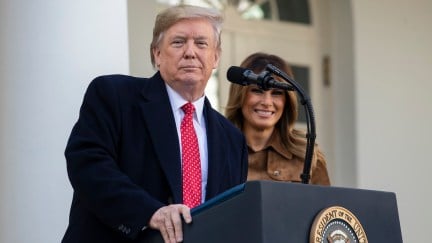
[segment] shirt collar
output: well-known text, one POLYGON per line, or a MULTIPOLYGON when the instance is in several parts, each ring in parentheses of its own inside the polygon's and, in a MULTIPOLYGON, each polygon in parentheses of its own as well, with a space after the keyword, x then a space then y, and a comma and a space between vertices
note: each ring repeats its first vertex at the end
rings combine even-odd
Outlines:
MULTIPOLYGON (((167 84, 165 84, 169 98, 171 106, 174 112, 181 112, 181 107, 185 104, 189 102, 186 100, 179 94, 167 84)), ((195 108, 195 112, 194 116, 200 125, 201 121, 202 123, 203 115, 203 110, 205 97, 204 95, 197 100, 191 103, 193 104, 195 108)))

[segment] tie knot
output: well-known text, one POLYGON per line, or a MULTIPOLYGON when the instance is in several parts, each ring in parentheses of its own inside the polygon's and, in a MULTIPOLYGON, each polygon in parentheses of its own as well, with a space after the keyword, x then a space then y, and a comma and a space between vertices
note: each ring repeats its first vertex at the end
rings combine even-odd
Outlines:
POLYGON ((189 102, 187 103, 181 107, 183 111, 184 111, 186 115, 190 115, 193 114, 194 110, 195 111, 194 105, 191 103, 189 102))

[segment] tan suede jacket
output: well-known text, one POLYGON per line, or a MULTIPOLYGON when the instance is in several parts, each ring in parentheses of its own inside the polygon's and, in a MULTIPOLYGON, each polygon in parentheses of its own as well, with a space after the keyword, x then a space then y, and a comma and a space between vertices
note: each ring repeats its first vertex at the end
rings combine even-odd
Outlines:
MULTIPOLYGON (((269 180, 293 182, 301 182, 300 176, 303 172, 304 161, 301 159, 295 156, 283 147, 279 135, 275 133, 270 140, 264 149, 260 151, 253 151, 250 147, 248 148, 249 158, 249 167, 247 180, 269 180)), ((311 174, 310 184, 325 185, 331 185, 326 166, 326 161, 318 160, 316 166, 312 167, 311 174)))

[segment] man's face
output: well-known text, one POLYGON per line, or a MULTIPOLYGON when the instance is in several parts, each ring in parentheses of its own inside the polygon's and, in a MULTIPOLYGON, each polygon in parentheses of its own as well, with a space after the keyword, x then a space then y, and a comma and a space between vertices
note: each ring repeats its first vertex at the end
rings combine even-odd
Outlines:
POLYGON ((191 97, 194 99, 201 97, 204 93, 205 87, 213 69, 217 67, 219 59, 219 53, 217 49, 214 29, 210 23, 204 19, 191 19, 187 20, 182 20, 172 26, 167 30, 158 46, 153 51, 156 63, 165 82, 187 99, 191 97))

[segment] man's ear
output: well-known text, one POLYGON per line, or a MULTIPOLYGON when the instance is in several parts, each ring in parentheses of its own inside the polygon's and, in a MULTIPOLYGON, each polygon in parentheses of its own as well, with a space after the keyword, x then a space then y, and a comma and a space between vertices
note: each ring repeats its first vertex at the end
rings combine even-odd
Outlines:
POLYGON ((215 53, 215 60, 214 64, 213 69, 216 69, 218 66, 220 61, 221 51, 219 50, 218 49, 215 53))
POLYGON ((153 55, 154 59, 154 60, 156 67, 159 67, 160 63, 160 53, 161 53, 159 48, 158 47, 154 47, 152 50, 153 55))

